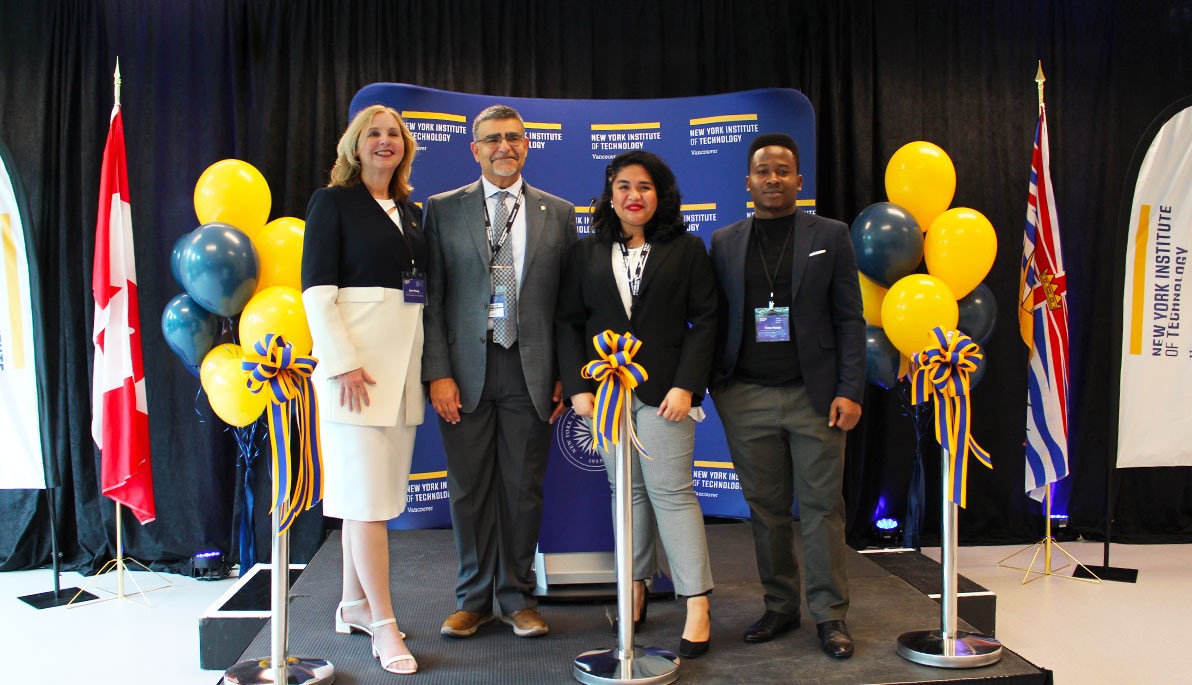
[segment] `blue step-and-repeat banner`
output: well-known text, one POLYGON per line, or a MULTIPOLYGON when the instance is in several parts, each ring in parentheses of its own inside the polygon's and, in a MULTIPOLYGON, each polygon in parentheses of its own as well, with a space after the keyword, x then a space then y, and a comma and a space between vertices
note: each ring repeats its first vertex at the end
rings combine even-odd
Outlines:
MULTIPOLYGON (((517 109, 524 119, 529 146, 524 174, 528 182, 575 204, 580 237, 587 234, 592 202, 601 194, 606 165, 617 153, 642 148, 661 156, 675 172, 683 198, 682 210, 690 230, 709 242, 713 231, 750 215, 753 207, 745 187, 748 147, 757 134, 785 131, 800 144, 803 185, 799 206, 815 212, 815 119, 809 100, 791 89, 768 89, 711 96, 646 100, 570 100, 510 98, 454 93, 395 83, 378 83, 361 88, 350 104, 350 115, 371 104, 384 104, 399 111, 419 144, 411 181, 414 201, 476 181, 480 170, 470 151, 472 118, 487 106, 504 103, 517 109)), ((612 550, 610 491, 601 459, 591 448, 587 426, 570 412, 557 423, 546 479, 541 551, 547 554, 612 550)), ((436 416, 428 406, 427 421, 418 431, 406 513, 391 523, 392 528, 450 527, 445 465, 436 416)), ((706 515, 749 518, 713 402, 704 402, 708 418, 697 427, 693 477, 696 491, 706 515)))

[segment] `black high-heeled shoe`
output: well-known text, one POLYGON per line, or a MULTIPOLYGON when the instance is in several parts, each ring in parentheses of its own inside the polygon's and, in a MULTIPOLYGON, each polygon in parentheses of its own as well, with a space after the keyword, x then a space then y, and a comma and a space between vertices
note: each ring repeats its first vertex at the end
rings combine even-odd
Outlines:
POLYGON ((697 642, 681 638, 680 644, 678 652, 682 658, 693 659, 697 658, 707 653, 710 648, 710 629, 711 613, 709 609, 708 615, 709 621, 709 639, 704 641, 697 642))

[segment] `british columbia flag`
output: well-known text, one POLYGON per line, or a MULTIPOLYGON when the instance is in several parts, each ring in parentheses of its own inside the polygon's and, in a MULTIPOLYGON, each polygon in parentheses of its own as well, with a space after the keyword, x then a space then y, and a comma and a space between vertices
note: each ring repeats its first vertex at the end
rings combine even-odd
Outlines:
POLYGON ((1025 489, 1032 498, 1042 501, 1048 485, 1068 476, 1068 394, 1069 382, 1067 292, 1058 222, 1049 170, 1049 151, 1045 109, 1041 105, 1033 147, 1028 204, 1021 267, 1020 332, 1030 350, 1029 361, 1026 442, 1025 489))

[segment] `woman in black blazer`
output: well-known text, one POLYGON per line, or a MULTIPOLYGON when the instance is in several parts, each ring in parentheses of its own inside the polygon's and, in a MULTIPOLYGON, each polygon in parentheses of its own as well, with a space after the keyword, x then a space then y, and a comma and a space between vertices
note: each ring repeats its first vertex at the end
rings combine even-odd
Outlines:
POLYGON ((390 593, 387 521, 404 512, 416 427, 423 422, 425 399, 421 383, 422 325, 428 252, 418 207, 409 201, 409 177, 416 144, 396 110, 376 105, 359 112, 341 137, 329 186, 315 192, 308 206, 302 263, 303 299, 318 361, 313 377, 318 392, 324 461, 324 514, 343 519, 343 598, 335 613, 335 630, 341 633, 361 632, 373 637, 373 653, 387 672, 412 673, 418 669, 397 627, 390 593))
MULTIPOLYGON (((642 150, 619 154, 607 167, 603 194, 592 216, 592 234, 571 247, 565 261, 557 310, 558 352, 564 393, 579 416, 592 418, 595 384, 579 375, 583 365, 597 357, 592 338, 604 331, 629 332, 643 342, 635 360, 645 368, 649 379, 636 388, 633 409, 634 427, 649 457, 635 459, 633 474, 634 603, 636 623, 645 619, 646 581, 656 569, 655 524, 670 562, 676 593, 687 598, 687 616, 679 651, 682 657, 694 658, 708 651, 710 625, 708 596, 712 583, 701 509, 694 492, 692 477, 695 422, 703 419, 701 405, 714 353, 717 316, 717 297, 711 263, 702 239, 687 233, 680 210, 680 196, 673 173, 659 157, 642 150)), ((611 453, 603 454, 611 485, 616 463, 611 453)))

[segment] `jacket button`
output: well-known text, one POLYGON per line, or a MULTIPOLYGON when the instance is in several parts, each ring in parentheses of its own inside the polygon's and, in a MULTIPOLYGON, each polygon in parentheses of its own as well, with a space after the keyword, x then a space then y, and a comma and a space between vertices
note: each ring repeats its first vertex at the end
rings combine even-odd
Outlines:
POLYGON ((486 342, 486 338, 485 337, 481 337, 480 339, 479 337, 479 342, 484 343, 486 342))

